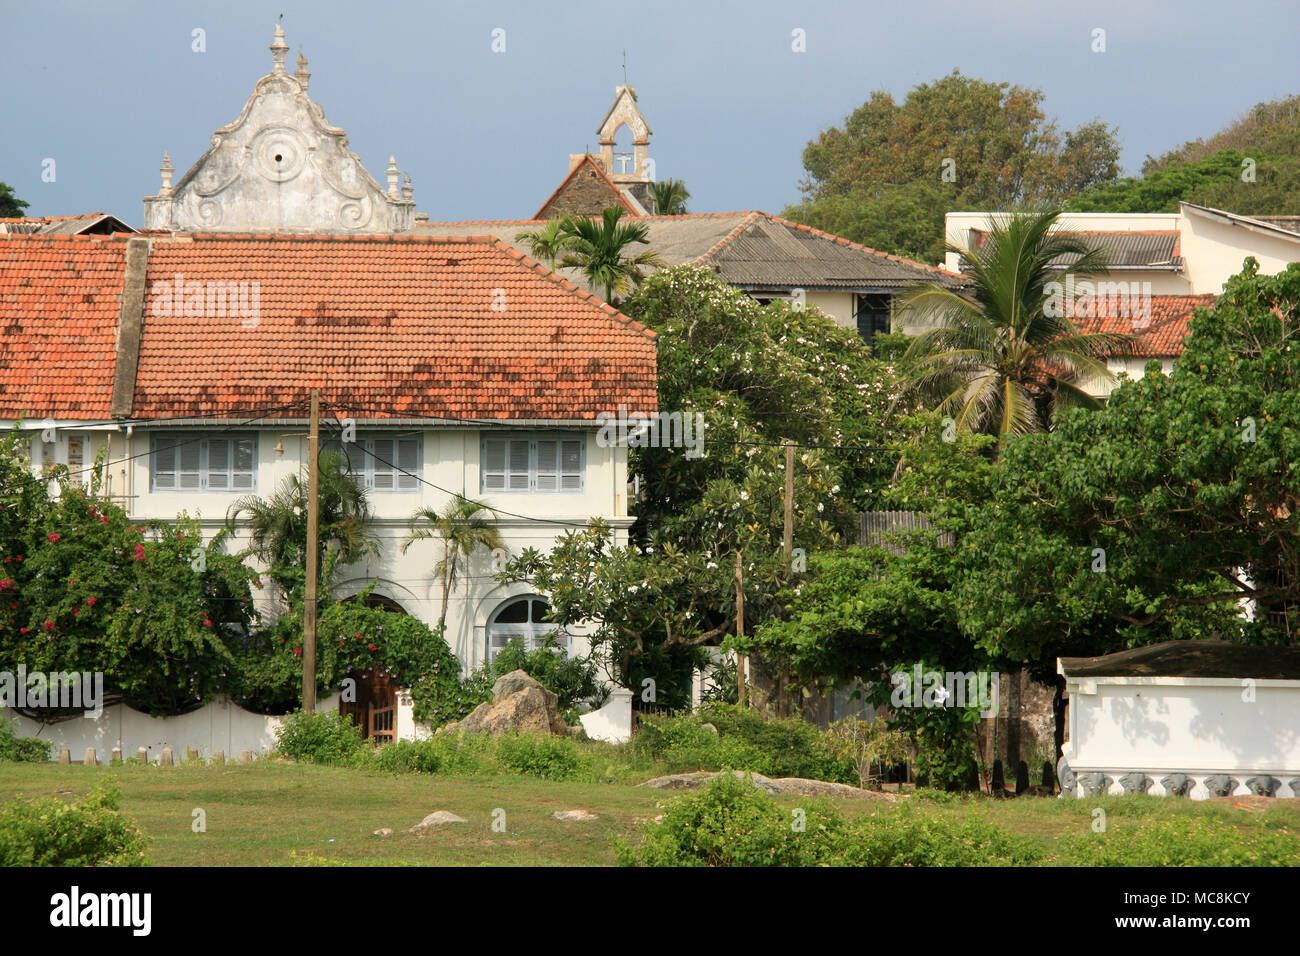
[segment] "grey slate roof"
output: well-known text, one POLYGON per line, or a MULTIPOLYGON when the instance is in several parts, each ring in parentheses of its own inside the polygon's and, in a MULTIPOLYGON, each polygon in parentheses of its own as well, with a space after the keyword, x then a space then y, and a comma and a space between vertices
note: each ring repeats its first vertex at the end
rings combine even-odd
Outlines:
MULTIPOLYGON (((625 217, 623 221, 646 224, 650 246, 668 266, 699 262, 712 267, 722 280, 745 290, 833 289, 890 291, 929 282, 953 286, 962 285, 962 278, 941 269, 877 251, 766 213, 752 211, 731 213, 670 216, 625 217)), ((517 234, 541 229, 546 223, 535 220, 454 223, 416 223, 414 233, 443 236, 493 235, 527 254, 526 246, 514 239, 517 234)), ((574 269, 559 269, 560 274, 586 289, 585 279, 574 269)))
POLYGON ((1300 680, 1300 645, 1268 646, 1246 646, 1223 641, 1190 640, 1166 642, 1096 657, 1058 658, 1058 672, 1068 678, 1141 677, 1160 677, 1300 680))
POLYGON ((107 234, 115 232, 133 232, 137 231, 115 217, 101 212, 75 216, 31 217, 0 219, 0 234, 76 235, 91 234, 107 234))
MULTIPOLYGON (((1162 231, 1113 231, 1061 232, 1060 235, 1081 239, 1091 248, 1105 249, 1113 269, 1145 269, 1156 271, 1182 272, 1184 260, 1179 253, 1179 233, 1175 230, 1162 231)), ((1061 267, 1073 264, 1079 257, 1075 255, 1064 255, 1053 260, 1051 266, 1061 267)), ((977 230, 977 249, 988 232, 977 230)))

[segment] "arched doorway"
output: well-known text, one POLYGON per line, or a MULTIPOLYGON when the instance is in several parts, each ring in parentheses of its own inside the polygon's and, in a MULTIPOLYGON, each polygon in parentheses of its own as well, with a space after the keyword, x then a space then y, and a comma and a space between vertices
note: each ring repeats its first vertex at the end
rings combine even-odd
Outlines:
MULTIPOLYGON (((361 728, 364 737, 382 743, 391 743, 397 740, 397 685, 389 672, 383 668, 374 667, 351 672, 346 676, 355 682, 355 700, 345 701, 346 693, 340 697, 339 710, 361 728)), ((372 593, 366 596, 363 602, 366 607, 402 614, 408 613, 394 599, 372 593)), ((346 600, 358 600, 354 597, 346 600)))
POLYGON ((490 664, 499 652, 512 640, 520 638, 529 650, 540 648, 548 635, 553 635, 567 655, 569 648, 569 636, 550 619, 550 604, 544 596, 534 594, 510 598, 499 605, 489 618, 486 630, 487 636, 486 660, 490 664))

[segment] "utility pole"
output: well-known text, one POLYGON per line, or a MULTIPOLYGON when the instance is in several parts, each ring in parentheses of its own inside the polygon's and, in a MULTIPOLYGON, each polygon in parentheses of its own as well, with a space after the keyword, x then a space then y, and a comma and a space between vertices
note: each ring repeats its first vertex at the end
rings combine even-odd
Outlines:
MULTIPOLYGON (((736 589, 736 633, 738 638, 744 638, 744 606, 742 560, 742 553, 737 550, 736 555, 735 579, 736 589)), ((746 664, 746 656, 737 651, 737 680, 738 704, 745 707, 747 702, 745 668, 746 664)))
POLYGON ((303 648, 303 678, 302 707, 306 713, 314 712, 315 700, 317 635, 318 545, 318 511, 319 389, 311 389, 310 426, 308 441, 308 511, 304 621, 303 648))

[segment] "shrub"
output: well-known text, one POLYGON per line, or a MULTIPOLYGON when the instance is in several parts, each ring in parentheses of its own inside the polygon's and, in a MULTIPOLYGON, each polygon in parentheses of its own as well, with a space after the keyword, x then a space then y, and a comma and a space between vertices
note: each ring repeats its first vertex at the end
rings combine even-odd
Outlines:
POLYGON ((769 795, 731 773, 716 777, 698 791, 670 801, 660 824, 643 823, 644 841, 636 848, 621 840, 614 844, 618 861, 625 866, 788 866, 814 865, 829 855, 845 825, 836 810, 815 802, 803 808, 802 818, 777 804, 769 795), (802 830, 796 828, 796 822, 803 822, 802 830))
POLYGON ((799 717, 775 719, 743 706, 714 703, 700 709, 700 720, 714 724, 723 739, 737 738, 762 755, 762 766, 746 767, 774 777, 802 777, 854 784, 858 783, 858 777, 849 760, 836 758, 826 733, 799 717))
POLYGON ((50 759, 50 744, 35 738, 19 738, 15 732, 15 722, 0 719, 0 761, 29 762, 44 762, 50 759))
POLYGON ((1221 819, 1202 815, 1180 815, 1170 817, 1146 816, 1130 824, 1114 823, 1103 833, 1093 833, 1091 829, 1065 834, 1057 842, 1055 863, 1062 865, 1099 866, 1300 866, 1300 840, 1286 829, 1245 831, 1221 819))
POLYGON ((300 710, 288 715, 277 734, 277 751, 290 759, 313 763, 336 765, 357 765, 369 749, 359 727, 348 718, 336 711, 327 711, 308 713, 300 710))
POLYGON ((856 717, 849 717, 836 722, 827 730, 827 744, 832 755, 837 759, 852 765, 857 775, 857 785, 862 788, 872 787, 878 789, 879 779, 872 771, 878 763, 899 764, 911 757, 911 743, 901 731, 891 730, 882 716, 869 721, 856 717))
POLYGON ((53 797, 41 798, 33 801, 15 800, 0 808, 0 866, 147 866, 147 838, 134 822, 118 812, 119 789, 113 777, 106 777, 97 784, 83 800, 70 804, 53 797))
POLYGON ((996 825, 965 812, 933 816, 905 804, 890 810, 860 818, 840 842, 828 863, 846 866, 1028 866, 1041 858, 1042 851, 1028 840, 1012 835, 996 825))
POLYGON ((495 757, 496 748, 494 739, 486 735, 448 734, 418 741, 399 741, 381 748, 374 753, 371 764, 374 769, 392 773, 416 773, 469 775, 494 772, 497 768, 495 757))
POLYGON ((638 733, 634 739, 633 750, 635 758, 641 765, 652 765, 669 772, 708 770, 737 769, 765 773, 768 762, 762 753, 737 736, 724 737, 703 727, 703 721, 693 716, 665 717, 641 715, 638 733))
POLYGON ((503 769, 520 774, 554 780, 574 779, 588 770, 590 761, 573 740, 544 734, 512 734, 497 738, 497 759, 503 769))

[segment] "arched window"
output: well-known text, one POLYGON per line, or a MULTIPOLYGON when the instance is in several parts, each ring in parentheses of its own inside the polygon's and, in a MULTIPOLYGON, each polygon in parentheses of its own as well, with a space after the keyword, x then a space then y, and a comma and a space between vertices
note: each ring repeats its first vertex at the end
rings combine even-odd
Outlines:
POLYGON ((569 645, 568 635, 549 619, 550 610, 549 601, 538 595, 526 595, 508 600, 499 606, 491 616, 487 628, 487 659, 490 664, 499 651, 515 638, 522 638, 526 647, 531 650, 541 647, 547 635, 553 633, 559 645, 567 654, 569 645))

